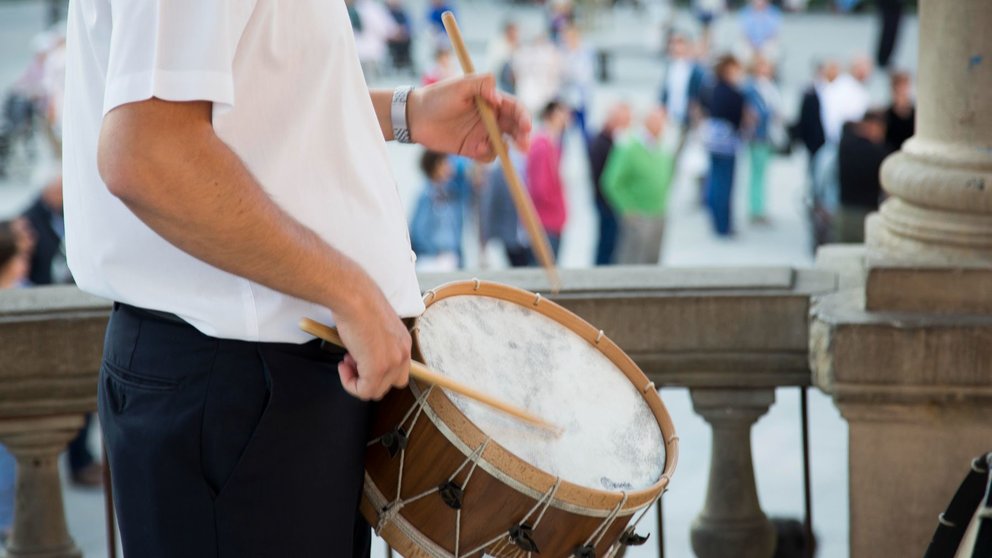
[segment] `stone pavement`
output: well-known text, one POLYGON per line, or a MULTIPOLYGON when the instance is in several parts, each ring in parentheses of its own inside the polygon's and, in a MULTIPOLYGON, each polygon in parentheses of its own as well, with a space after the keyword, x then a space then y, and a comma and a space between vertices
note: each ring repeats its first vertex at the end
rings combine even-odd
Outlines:
MULTIPOLYGON (((768 192, 770 225, 752 226, 744 219, 745 181, 739 178, 736 194, 737 236, 731 240, 718 240, 711 234, 707 216, 698 205, 692 163, 683 165, 673 193, 663 253, 665 266, 812 265, 802 205, 805 160, 801 154, 775 160, 771 167, 768 192)), ((830 400, 813 389, 810 394, 814 524, 820 543, 819 557, 847 556, 847 428, 830 400)), ((777 392, 778 402, 753 430, 754 462, 761 505, 770 516, 802 517, 802 494, 798 391, 791 389, 777 392)), ((710 447, 708 426, 693 412, 686 389, 667 389, 662 392, 682 440, 680 465, 664 502, 666 555, 679 558, 691 556, 689 533, 691 522, 702 506, 707 484, 710 447)), ((781 68, 783 90, 790 111, 795 111, 798 93, 808 80, 811 59, 828 55, 842 59, 873 49, 875 18, 812 14, 787 16, 783 34, 784 58, 781 68)), ((644 52, 616 59, 613 82, 597 89, 591 119, 595 123, 612 100, 624 98, 643 108, 654 100, 663 69, 646 51, 656 35, 645 21, 657 21, 661 11, 639 14, 621 8, 596 23, 592 38, 597 45, 626 45, 626 49, 644 52)), ((561 265, 568 267, 590 266, 595 238, 595 217, 586 169, 577 135, 569 136, 565 165, 570 216, 564 238, 561 265)), ((0 89, 11 81, 29 57, 29 38, 43 25, 42 3, 16 0, 0 4, 0 89)), ((478 0, 460 3, 460 23, 477 60, 481 60, 483 44, 509 14, 522 23, 526 35, 540 27, 541 13, 533 8, 508 8, 502 3, 478 0)), ((65 492, 70 529, 86 556, 105 556, 102 494, 67 488, 65 492)), ((400 193, 409 208, 422 183, 415 162, 420 150, 406 146, 389 145, 400 193)), ((0 182, 0 218, 16 213, 34 195, 31 183, 0 182)), ((900 67, 915 67, 916 21, 909 19, 897 58, 900 67)), ((717 45, 735 45, 738 29, 727 19, 715 29, 717 45)), ((649 544, 627 553, 636 558, 655 556, 656 533, 649 544)), ((879 102, 884 101, 885 81, 878 77, 872 87, 879 102)), ((376 85, 391 86, 407 79, 387 76, 373 81, 376 85)), ((478 251, 467 245, 469 263, 478 262, 478 251)), ((738 177, 746 177, 746 163, 740 162, 738 177)), ((380 543, 373 554, 378 558, 385 554, 380 543)), ((417 55, 424 61, 429 54, 420 50, 417 55)), ((644 523, 654 526, 654 518, 649 516, 644 523)), ((488 260, 498 266, 498 256, 488 260)))

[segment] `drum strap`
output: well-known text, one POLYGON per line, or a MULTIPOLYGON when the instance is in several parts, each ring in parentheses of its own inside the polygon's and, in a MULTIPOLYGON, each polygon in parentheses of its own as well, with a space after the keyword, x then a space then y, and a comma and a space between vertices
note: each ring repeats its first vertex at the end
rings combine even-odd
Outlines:
POLYGON ((971 470, 961 484, 951 501, 946 511, 939 515, 939 523, 924 558, 951 558, 955 555, 972 520, 978 510, 979 531, 971 556, 978 558, 992 556, 992 473, 992 452, 972 460, 971 470))

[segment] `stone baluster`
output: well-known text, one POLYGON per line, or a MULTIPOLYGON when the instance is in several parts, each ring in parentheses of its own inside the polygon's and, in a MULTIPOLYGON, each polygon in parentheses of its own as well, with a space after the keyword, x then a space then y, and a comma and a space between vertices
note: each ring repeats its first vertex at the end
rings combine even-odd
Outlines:
POLYGON ((691 538, 692 546, 698 558, 718 558, 732 556, 739 558, 771 558, 775 548, 775 532, 773 526, 760 508, 756 489, 751 446, 751 427, 769 408, 774 401, 774 389, 723 389, 698 388, 690 390, 695 411, 712 426, 712 445, 710 471, 705 506, 692 525, 691 538))
POLYGON ((65 518, 58 464, 59 455, 64 451, 69 441, 77 435, 83 424, 83 417, 78 415, 37 418, 9 419, 0 421, 0 440, 14 456, 17 462, 17 475, 13 530, 7 548, 7 557, 12 558, 80 558, 82 554, 69 534, 65 518))

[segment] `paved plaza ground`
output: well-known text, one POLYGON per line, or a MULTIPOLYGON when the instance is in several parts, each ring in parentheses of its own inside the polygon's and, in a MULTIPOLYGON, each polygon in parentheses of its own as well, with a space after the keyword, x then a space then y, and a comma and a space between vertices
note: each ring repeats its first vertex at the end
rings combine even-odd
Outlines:
MULTIPOLYGON (((744 217, 745 183, 739 178, 736 190, 737 235, 731 240, 718 240, 711 234, 708 218, 698 204, 698 193, 691 163, 682 166, 671 201, 663 255, 663 266, 718 266, 765 265, 807 267, 812 264, 803 210, 805 157, 800 153, 774 161, 769 173, 769 225, 751 226, 744 217)), ((847 556, 847 428, 830 399, 812 389, 810 413, 814 510, 814 526, 820 541, 819 557, 847 556)), ((802 490, 798 389, 778 391, 777 402, 753 430, 754 460, 761 506, 770 516, 802 518, 802 490)), ((660 10, 639 13, 622 7, 597 20, 590 35, 592 43, 617 48, 613 82, 598 88, 592 111, 594 124, 612 100, 624 98, 643 108, 654 100, 664 67, 650 51, 660 10)), ((873 51, 876 19, 871 15, 845 17, 829 14, 787 15, 783 36, 784 54, 780 78, 790 114, 795 112, 799 93, 809 79, 812 59, 830 56, 845 60, 854 54, 873 51)), ((666 556, 690 557, 689 525, 701 509, 707 485, 710 435, 708 427, 692 410, 686 389, 668 389, 661 391, 682 440, 680 464, 664 503, 666 556)), ((564 237, 561 264, 566 267, 590 266, 596 235, 590 186, 578 135, 568 137, 565 162, 570 218, 564 237)), ((28 41, 42 27, 43 11, 41 2, 0 2, 0 90, 12 81, 30 56, 28 41)), ((460 22, 477 59, 481 59, 486 40, 499 29, 497 24, 509 16, 524 23, 525 36, 541 26, 541 13, 533 8, 510 7, 498 1, 463 1, 460 5, 460 22)), ((65 493, 70 529, 87 556, 105 556, 102 494, 67 488, 65 493)), ((389 146, 401 195, 408 206, 422 184, 414 163, 420 151, 408 146, 389 146)), ((16 213, 34 196, 35 186, 30 180, 0 182, 0 219, 16 213)), ((899 68, 915 68, 916 20, 909 18, 896 59, 899 68)), ((738 31, 732 21, 724 21, 714 32, 718 48, 736 44, 738 31)), ((654 533, 650 544, 627 553, 634 558, 655 556, 654 533)), ((878 103, 885 101, 885 80, 879 76, 872 85, 878 103)), ((393 75, 374 79, 374 84, 389 86, 408 80, 393 75)), ((479 262, 478 250, 467 249, 469 263, 479 262)), ((737 177, 746 176, 746 164, 742 162, 737 177)), ((384 551, 380 542, 373 555, 380 558, 384 551)), ((488 261, 499 266, 499 258, 494 255, 488 261)), ((683 13, 676 21, 688 21, 683 13)))

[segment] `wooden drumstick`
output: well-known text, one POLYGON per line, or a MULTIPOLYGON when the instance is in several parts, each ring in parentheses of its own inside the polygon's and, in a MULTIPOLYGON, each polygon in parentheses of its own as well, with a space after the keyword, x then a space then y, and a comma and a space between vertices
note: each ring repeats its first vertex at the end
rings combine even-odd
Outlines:
MULTIPOLYGON (((462 383, 433 371, 420 362, 411 361, 410 375, 418 380, 435 385, 462 395, 533 425, 544 429, 557 435, 561 435, 561 429, 539 417, 517 407, 504 402, 462 383)), ((336 329, 325 325, 308 318, 302 318, 299 324, 300 329, 323 340, 342 348, 346 348, 336 329)))
MULTIPOLYGON (((517 172, 511 161, 508 150, 492 108, 480 96, 476 96, 475 101, 493 147, 498 155, 514 204, 527 231, 539 263, 543 266, 548 276, 552 292, 557 293, 560 289, 561 284, 555 265, 555 258, 545 231, 538 218, 529 194, 524 188, 517 172)), ((442 20, 453 48, 456 53, 463 71, 466 75, 475 73, 474 65, 466 48, 454 15, 451 11, 445 11, 442 20)))

